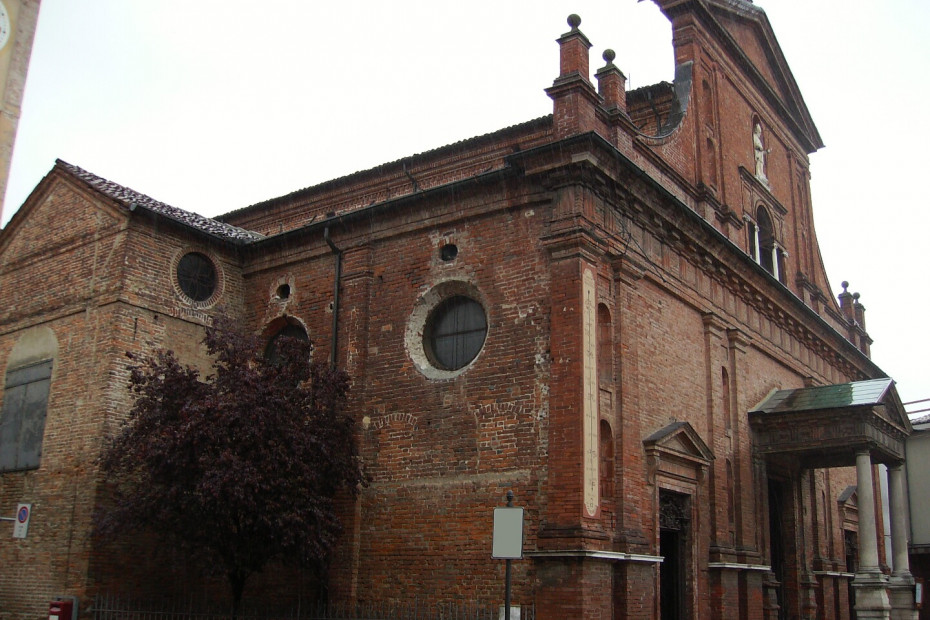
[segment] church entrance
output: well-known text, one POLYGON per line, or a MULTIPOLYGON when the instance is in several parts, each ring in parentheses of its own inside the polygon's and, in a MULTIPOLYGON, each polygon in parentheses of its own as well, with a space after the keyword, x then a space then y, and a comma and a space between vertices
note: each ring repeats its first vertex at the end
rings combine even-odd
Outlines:
POLYGON ((775 593, 779 608, 778 615, 779 620, 785 620, 789 617, 785 592, 788 573, 786 569, 787 561, 785 543, 788 534, 785 521, 788 512, 785 500, 784 483, 770 478, 768 482, 769 500, 769 531, 771 562, 771 568, 778 583, 775 593))
POLYGON ((662 620, 681 620, 689 617, 687 599, 689 572, 687 568, 690 515, 690 500, 688 496, 676 493, 661 491, 660 496, 660 515, 659 548, 663 561, 660 567, 660 604, 662 620))
MULTIPOLYGON (((789 389, 773 391, 749 413, 754 455, 764 458, 768 477, 769 553, 773 580, 766 584, 766 604, 778 602, 778 616, 769 604, 769 617, 794 618, 812 614, 815 607, 828 605, 822 582, 810 580, 820 563, 815 556, 821 551, 813 547, 817 539, 808 535, 804 520, 815 499, 804 491, 812 470, 855 466, 857 486, 853 488, 857 495, 864 494, 867 500, 857 505, 856 529, 870 534, 857 540, 845 536, 847 570, 851 570, 857 561, 852 549, 860 545, 856 577, 863 576, 858 591, 851 592, 860 603, 883 609, 889 607, 888 588, 882 580, 873 576, 881 574, 876 537, 877 522, 873 497, 873 469, 876 464, 889 465, 900 481, 905 453, 905 443, 911 428, 892 379, 886 377, 841 384, 789 389)), ((890 485, 891 507, 904 504, 902 484, 890 485)), ((905 596, 895 609, 912 609, 913 605, 905 596)), ((907 547, 902 528, 896 528, 899 546, 907 547)), ((841 612, 845 602, 834 595, 835 588, 830 593, 841 612)), ((835 530, 824 525, 825 536, 831 541, 835 530)), ((837 500, 846 503, 850 496, 844 492, 837 500)), ((905 553, 900 570, 908 571, 905 553)), ((855 612, 855 599, 850 602, 855 612)))

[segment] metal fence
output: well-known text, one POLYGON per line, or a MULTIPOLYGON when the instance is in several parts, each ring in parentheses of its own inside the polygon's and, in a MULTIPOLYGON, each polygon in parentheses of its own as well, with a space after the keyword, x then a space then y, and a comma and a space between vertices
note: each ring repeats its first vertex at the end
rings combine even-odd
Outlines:
MULTIPOLYGON (((93 620, 234 620, 332 620, 504 620, 504 611, 502 605, 484 604, 470 604, 462 602, 426 602, 417 600, 405 603, 368 603, 351 606, 325 605, 312 604, 295 606, 285 609, 272 609, 244 604, 234 617, 229 605, 212 604, 204 601, 169 599, 154 601, 146 601, 106 594, 95 596, 92 611, 93 620)), ((511 620, 535 620, 535 609, 531 606, 515 607, 511 611, 511 620)))

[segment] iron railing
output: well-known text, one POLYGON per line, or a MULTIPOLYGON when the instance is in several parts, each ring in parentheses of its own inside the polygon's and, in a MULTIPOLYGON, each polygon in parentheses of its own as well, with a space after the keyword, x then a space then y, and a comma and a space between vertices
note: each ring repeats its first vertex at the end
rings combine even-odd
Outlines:
MULTIPOLYGON (((101 593, 95 597, 92 610, 93 620, 455 620, 504 620, 503 606, 498 604, 476 604, 459 601, 445 602, 426 601, 362 603, 350 606, 315 604, 301 604, 282 609, 276 609, 244 603, 234 616, 228 603, 220 604, 188 598, 184 599, 141 600, 128 597, 101 593)), ((510 620, 535 620, 535 610, 533 606, 512 607, 510 620)))

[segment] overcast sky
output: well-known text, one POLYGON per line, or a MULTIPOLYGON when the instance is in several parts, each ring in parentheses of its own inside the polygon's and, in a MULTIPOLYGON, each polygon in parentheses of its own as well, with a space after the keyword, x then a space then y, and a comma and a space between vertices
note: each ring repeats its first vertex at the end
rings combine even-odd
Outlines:
MULTIPOLYGON (((353 172, 551 113, 551 101, 543 91, 559 73, 557 37, 567 30, 566 15, 577 12, 591 44, 591 71, 602 66, 601 51, 612 48, 633 89, 674 76, 669 24, 648 0, 419 1, 207 0, 43 0, 4 211, 6 221, 59 158, 172 205, 212 216, 353 172)), ((930 214, 921 183, 928 178, 930 131, 925 113, 930 87, 924 75, 930 54, 930 4, 922 0, 761 0, 826 147, 811 157, 815 221, 834 296, 843 280, 863 296, 874 361, 895 379, 904 402, 930 397, 927 257, 930 214)))

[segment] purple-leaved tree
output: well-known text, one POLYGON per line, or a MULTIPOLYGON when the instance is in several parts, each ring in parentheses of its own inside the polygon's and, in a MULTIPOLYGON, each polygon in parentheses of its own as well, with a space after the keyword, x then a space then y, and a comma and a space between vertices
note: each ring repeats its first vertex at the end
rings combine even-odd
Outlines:
POLYGON ((355 442, 353 421, 343 413, 348 385, 347 374, 311 359, 311 343, 293 338, 280 339, 273 363, 263 355, 260 340, 223 316, 207 329, 204 342, 213 359, 212 374, 202 378, 197 370, 182 365, 170 350, 144 358, 132 355, 130 387, 136 399, 125 424, 108 443, 101 458, 101 468, 114 490, 114 502, 98 515, 98 532, 108 534, 147 531, 186 550, 191 556, 225 574, 231 590, 234 611, 238 611, 246 581, 273 559, 319 568, 323 565, 341 529, 333 499, 341 490, 353 495, 365 480, 355 442))

